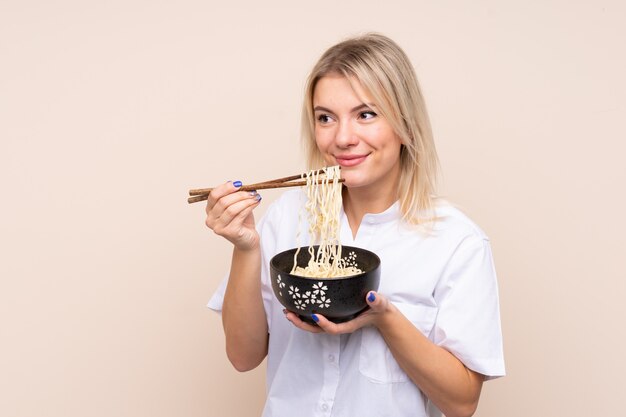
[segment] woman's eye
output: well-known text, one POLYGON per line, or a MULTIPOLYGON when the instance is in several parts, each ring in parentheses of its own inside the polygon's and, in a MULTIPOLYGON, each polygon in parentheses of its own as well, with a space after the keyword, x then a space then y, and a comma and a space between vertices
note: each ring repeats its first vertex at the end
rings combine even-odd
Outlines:
POLYGON ((330 116, 325 114, 322 114, 318 116, 317 119, 320 123, 327 123, 331 121, 332 120, 330 116))
POLYGON ((377 115, 375 112, 371 111, 364 111, 359 114, 359 117, 362 119, 367 120, 375 118, 377 115))

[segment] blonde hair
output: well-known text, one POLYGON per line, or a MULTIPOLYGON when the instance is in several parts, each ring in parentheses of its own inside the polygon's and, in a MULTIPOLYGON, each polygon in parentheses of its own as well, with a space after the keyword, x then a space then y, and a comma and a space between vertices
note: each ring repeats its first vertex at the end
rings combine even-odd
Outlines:
POLYGON ((309 170, 322 167, 325 163, 315 141, 315 119, 313 107, 314 92, 318 81, 325 76, 337 74, 358 82, 372 97, 378 111, 390 124, 402 142, 400 161, 401 169, 398 194, 404 220, 412 224, 424 224, 434 219, 433 213, 435 197, 435 191, 439 167, 432 131, 423 97, 413 68, 407 56, 397 44, 386 36, 374 33, 370 33, 348 39, 329 48, 320 58, 307 79, 302 116, 302 135, 309 170))

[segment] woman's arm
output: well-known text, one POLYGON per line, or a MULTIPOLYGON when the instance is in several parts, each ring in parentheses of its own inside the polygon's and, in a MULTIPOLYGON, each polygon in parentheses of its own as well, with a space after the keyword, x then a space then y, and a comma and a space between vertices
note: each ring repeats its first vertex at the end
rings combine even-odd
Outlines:
POLYGON ((260 364, 267 354, 268 342, 268 328, 261 293, 261 262, 260 247, 249 250, 240 250, 235 247, 233 251, 231 270, 229 279, 225 294, 222 313, 222 319, 226 340, 226 350, 228 358, 238 371, 247 371, 255 368, 260 364))
POLYGON ((260 196, 254 192, 241 192, 237 186, 229 182, 214 189, 208 197, 206 225, 217 234, 227 239, 234 245, 229 278, 224 297, 222 312, 222 320, 225 333, 227 357, 238 371, 245 371, 253 369, 261 363, 267 353, 268 337, 268 328, 261 293, 261 261, 260 238, 255 228, 255 223, 252 211, 257 207, 260 201, 260 196))
POLYGON ((484 376, 473 371, 464 366, 462 362, 448 351, 432 342, 426 337, 391 303, 381 300, 385 307, 374 323, 387 344, 394 357, 400 366, 420 389, 443 413, 447 417, 468 417, 473 415, 477 407, 484 376))
POLYGON ((370 309, 349 322, 337 324, 331 322, 321 315, 314 315, 318 325, 314 326, 301 321, 294 312, 286 312, 287 319, 301 329, 313 332, 325 332, 331 334, 351 333, 364 326, 373 326, 378 329, 399 365, 424 394, 431 400, 446 417, 468 417, 474 414, 478 403, 484 376, 468 369, 450 352, 432 342, 417 329, 400 311, 381 294, 370 292, 366 300, 370 309))

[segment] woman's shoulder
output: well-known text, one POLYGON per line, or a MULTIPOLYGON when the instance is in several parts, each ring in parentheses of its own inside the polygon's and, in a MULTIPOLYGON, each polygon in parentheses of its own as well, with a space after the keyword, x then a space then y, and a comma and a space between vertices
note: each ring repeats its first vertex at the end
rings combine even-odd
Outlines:
POLYGON ((287 215, 295 213, 296 216, 306 200, 306 196, 301 189, 292 189, 283 192, 280 196, 270 203, 264 216, 268 219, 276 220, 280 221, 280 219, 287 215))
POLYGON ((301 189, 297 188, 296 189, 292 189, 282 192, 280 196, 273 201, 270 207, 274 207, 277 209, 283 209, 290 210, 302 206, 306 200, 306 195, 301 189))
POLYGON ((473 237, 480 239, 488 240, 488 236, 462 209, 446 200, 441 200, 435 207, 435 214, 436 220, 434 230, 459 237, 473 237))
POLYGON ((295 246, 297 237, 304 230, 306 235, 306 224, 300 220, 301 209, 306 201, 306 196, 301 197, 302 191, 298 190, 289 190, 282 193, 273 201, 269 205, 258 226, 262 242, 262 248, 265 253, 272 255, 282 250, 285 250, 295 246))

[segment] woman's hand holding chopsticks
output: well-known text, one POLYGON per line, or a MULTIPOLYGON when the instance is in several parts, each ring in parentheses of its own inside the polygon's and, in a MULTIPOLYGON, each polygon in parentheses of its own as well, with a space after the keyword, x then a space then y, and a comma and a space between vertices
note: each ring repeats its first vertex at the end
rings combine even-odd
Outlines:
POLYGON ((261 196, 255 191, 240 191, 242 186, 240 181, 226 183, 212 189, 207 198, 206 215, 206 225, 218 235, 224 237, 241 250, 249 250, 259 247, 259 237, 255 227, 255 221, 252 211, 260 204, 261 196))

